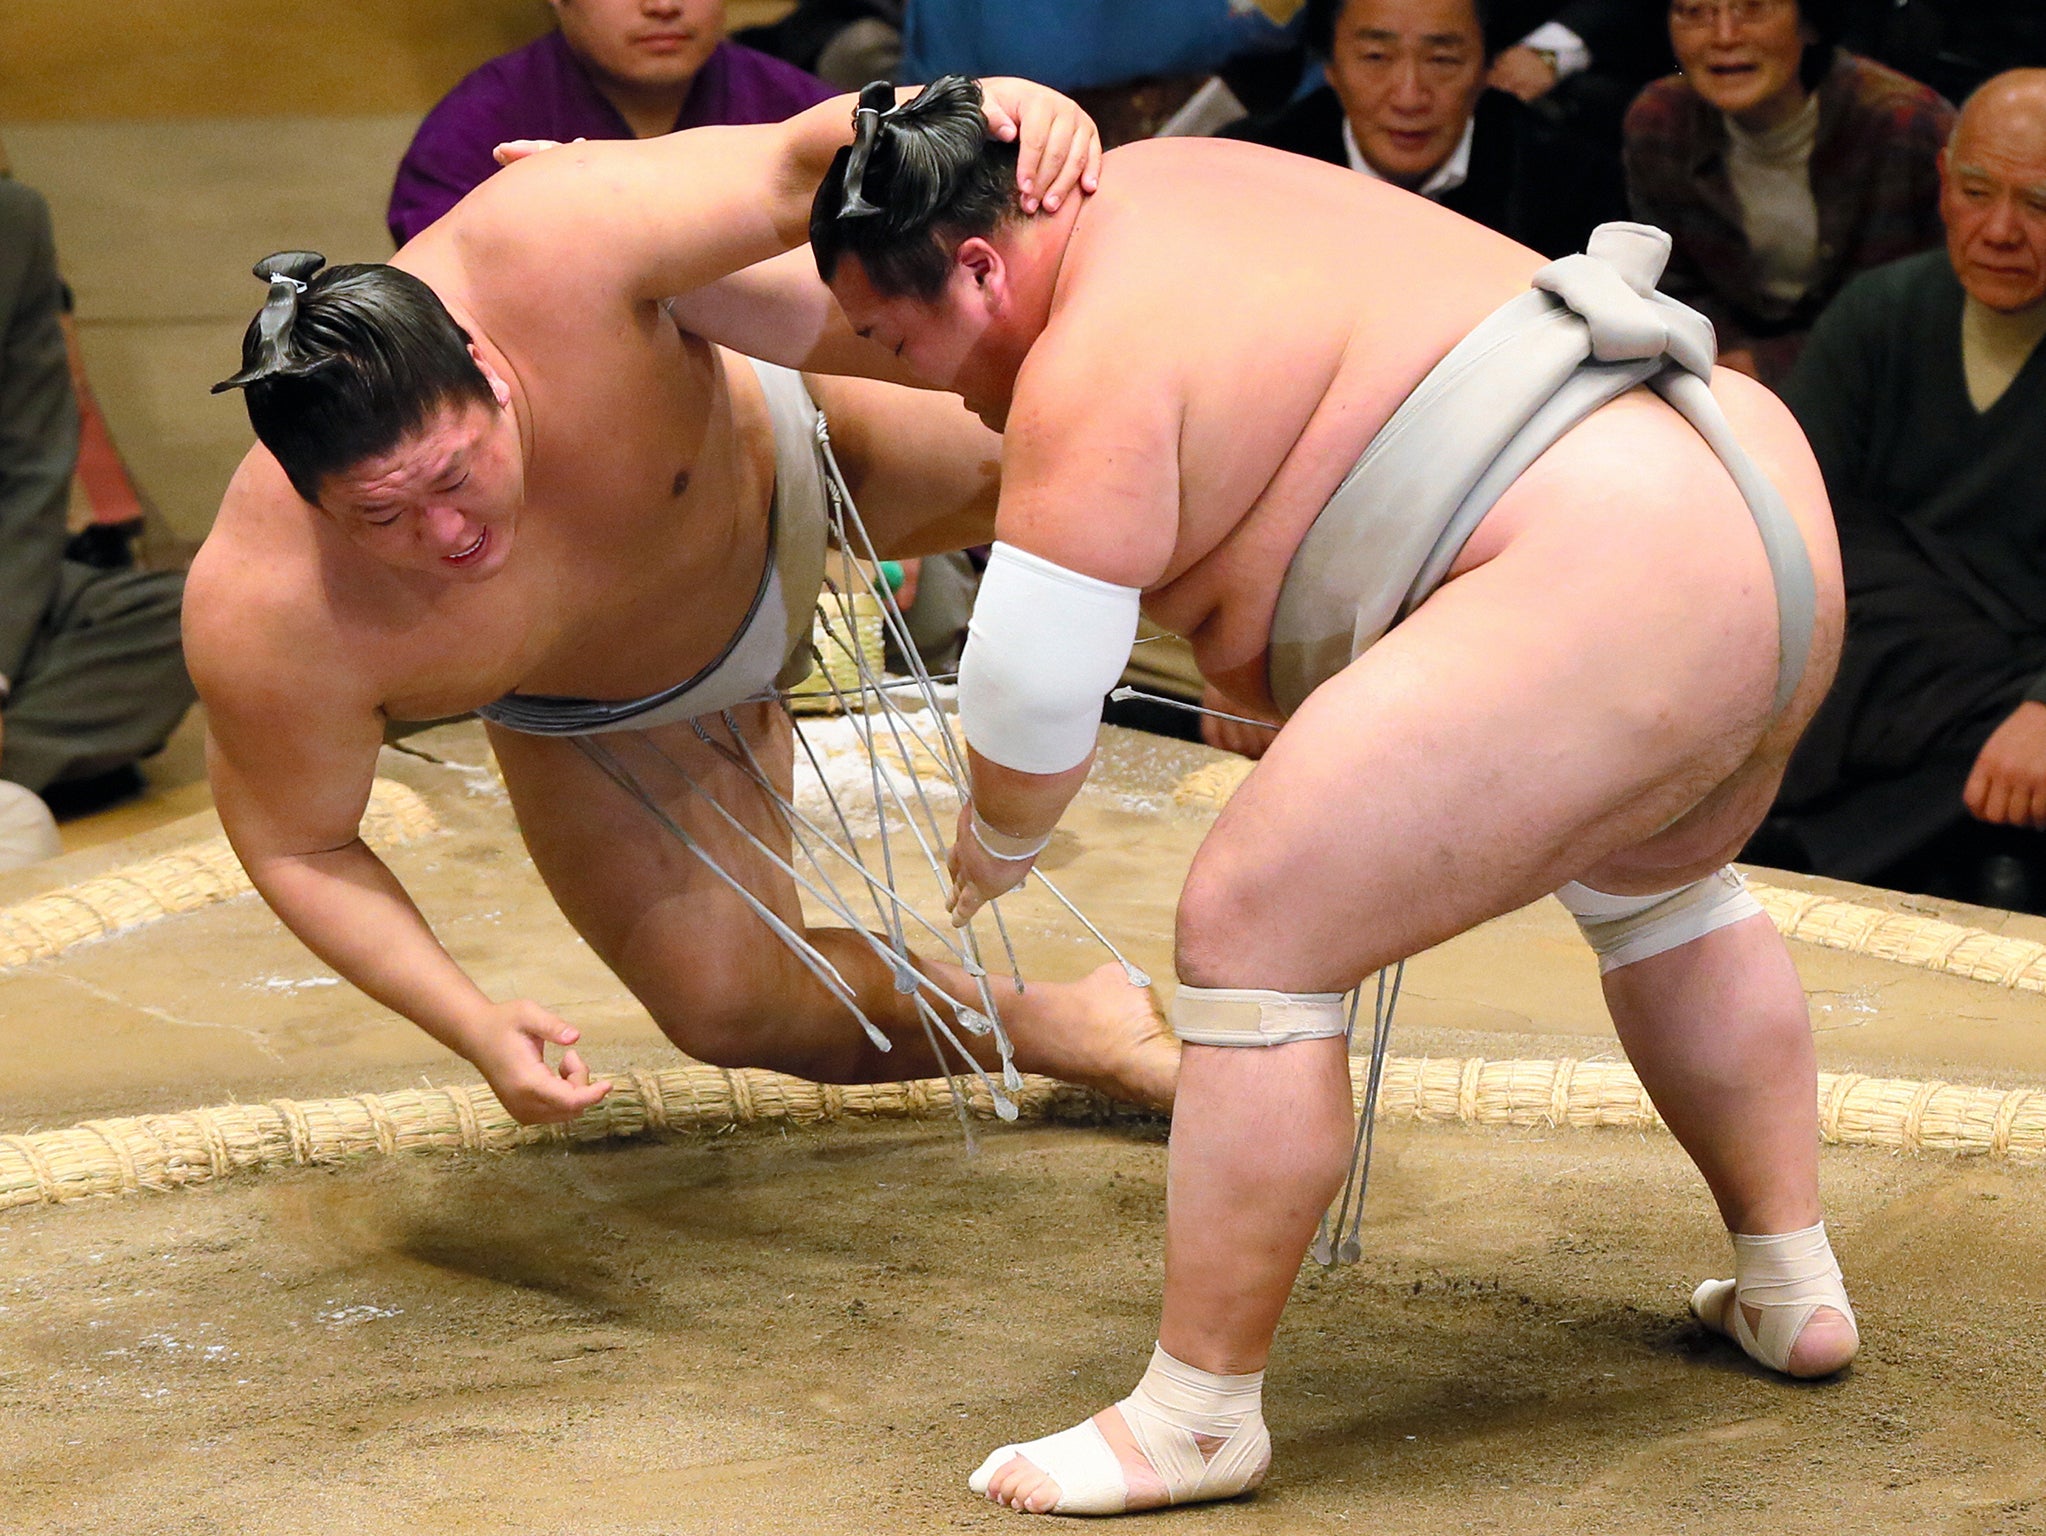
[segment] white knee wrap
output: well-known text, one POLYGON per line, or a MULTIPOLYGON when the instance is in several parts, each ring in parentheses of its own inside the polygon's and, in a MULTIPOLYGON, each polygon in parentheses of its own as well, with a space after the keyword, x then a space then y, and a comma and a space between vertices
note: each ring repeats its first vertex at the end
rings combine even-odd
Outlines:
POLYGON ((1289 994, 1261 989, 1210 989, 1181 984, 1166 1013, 1174 1034, 1185 1043, 1230 1047, 1265 1047, 1343 1035, 1348 1027, 1344 993, 1289 994))
POLYGON ((1730 865, 1676 890, 1644 896, 1614 896, 1571 881, 1556 892, 1556 897, 1571 914, 1598 957, 1602 975, 1691 942, 1712 931, 1763 913, 1762 907, 1747 890, 1740 874, 1730 865))

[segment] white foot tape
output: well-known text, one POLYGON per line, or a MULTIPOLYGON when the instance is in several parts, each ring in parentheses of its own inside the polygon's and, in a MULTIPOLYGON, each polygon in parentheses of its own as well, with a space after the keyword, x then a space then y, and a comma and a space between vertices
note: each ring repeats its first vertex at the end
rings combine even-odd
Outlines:
MULTIPOLYGON (((1270 1437, 1261 1413, 1262 1372, 1221 1376, 1186 1365, 1157 1346, 1145 1376, 1131 1395, 1116 1405, 1143 1455, 1166 1488, 1166 1505, 1226 1499, 1259 1486, 1270 1462, 1270 1437), (1196 1435, 1223 1441, 1211 1457, 1203 1454, 1196 1435)), ((1060 1497, 1047 1513, 1066 1515, 1116 1515, 1128 1509, 1129 1488, 1116 1453, 1091 1418, 1079 1425, 1024 1444, 1003 1446, 988 1457, 968 1481, 972 1491, 986 1496, 993 1477, 1018 1455, 1054 1480, 1060 1497)))
POLYGON ((1690 1300, 1693 1315, 1707 1327, 1732 1339, 1752 1358, 1774 1370, 1788 1374, 1790 1356, 1798 1338, 1814 1312, 1823 1306, 1837 1311, 1854 1326, 1855 1316, 1844 1287, 1843 1278, 1822 1223, 1793 1233, 1758 1236, 1733 1234, 1736 1276, 1732 1279, 1704 1281, 1690 1300), (1755 1307, 1761 1314, 1759 1330, 1750 1327, 1743 1307, 1755 1307))

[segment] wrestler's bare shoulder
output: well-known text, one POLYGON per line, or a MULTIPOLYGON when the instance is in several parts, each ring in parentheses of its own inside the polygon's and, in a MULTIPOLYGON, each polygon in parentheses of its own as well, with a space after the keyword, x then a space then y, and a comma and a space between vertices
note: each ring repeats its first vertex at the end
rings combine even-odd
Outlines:
MULTIPOLYGON (((1177 434, 1181 535, 1167 579, 1148 601, 1154 618, 1195 640, 1206 665, 1249 665, 1261 650, 1280 576, 1301 536, 1368 442, 1425 374, 1471 327, 1526 286, 1542 257, 1426 200, 1316 160, 1226 140, 1155 140, 1113 151, 1100 190, 1080 216, 1061 280, 1061 306, 1071 294, 1071 329, 1092 332, 1097 356, 1115 357, 1116 397, 1171 392, 1177 434)), ((1055 310, 1049 341, 1068 321, 1055 310)))
POLYGON ((252 448, 233 478, 215 520, 188 573, 183 608, 186 655, 203 691, 260 673, 274 677, 286 673, 353 674, 363 670, 367 654, 360 643, 365 625, 349 620, 350 583, 335 583, 332 562, 323 559, 318 512, 297 496, 272 457, 260 446, 252 448))

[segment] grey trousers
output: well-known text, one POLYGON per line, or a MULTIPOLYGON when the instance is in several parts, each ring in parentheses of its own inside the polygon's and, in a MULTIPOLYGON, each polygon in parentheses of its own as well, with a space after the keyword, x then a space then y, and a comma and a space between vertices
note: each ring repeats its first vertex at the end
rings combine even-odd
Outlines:
POLYGON ((60 569, 56 593, 33 637, 0 717, 0 777, 39 792, 54 783, 108 772, 159 750, 197 697, 183 662, 179 630, 183 575, 173 572, 105 571, 66 560, 60 569))

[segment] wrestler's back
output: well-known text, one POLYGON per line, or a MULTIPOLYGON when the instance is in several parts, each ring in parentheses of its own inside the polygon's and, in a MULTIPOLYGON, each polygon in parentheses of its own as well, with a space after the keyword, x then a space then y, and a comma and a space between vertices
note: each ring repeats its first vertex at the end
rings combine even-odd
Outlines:
POLYGON ((1182 397, 1179 540, 1166 583, 1152 590, 1146 606, 1158 621, 1195 640, 1211 677, 1252 662, 1263 650, 1280 581, 1295 546, 1366 445, 1424 374, 1477 322, 1526 286, 1543 257, 1421 198, 1325 163, 1251 145, 1216 140, 1154 140, 1114 151, 1068 249, 1061 289, 1097 289, 1085 311, 1092 326, 1114 316, 1127 355, 1164 362, 1182 397), (1174 338, 1169 359, 1159 359, 1159 336, 1174 338))

